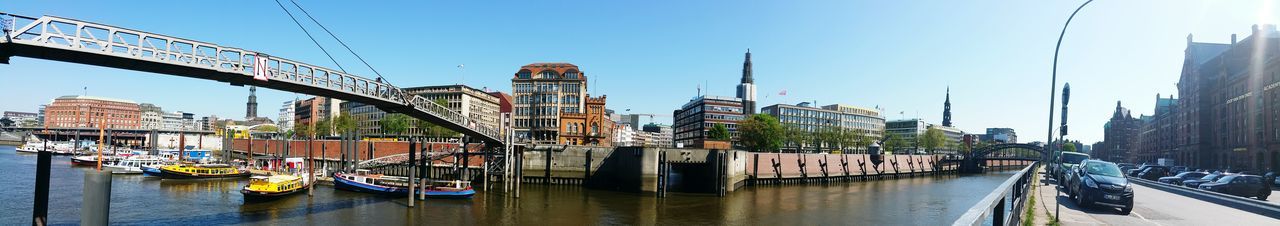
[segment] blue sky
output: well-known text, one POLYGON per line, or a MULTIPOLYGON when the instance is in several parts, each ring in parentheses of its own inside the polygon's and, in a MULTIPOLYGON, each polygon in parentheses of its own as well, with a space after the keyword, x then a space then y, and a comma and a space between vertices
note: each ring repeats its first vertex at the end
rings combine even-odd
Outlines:
MULTIPOLYGON (((511 77, 519 66, 534 62, 568 62, 576 64, 592 79, 592 93, 609 95, 608 107, 622 112, 668 114, 694 96, 700 83, 708 84, 703 92, 731 97, 741 72, 743 52, 750 47, 761 106, 815 100, 820 104, 840 103, 884 108, 888 120, 918 117, 940 123, 944 90, 950 86, 955 124, 964 130, 981 134, 986 127, 1013 127, 1024 141, 1045 139, 1049 78, 1054 42, 1065 18, 1081 1, 493 1, 414 1, 392 2, 298 1, 399 87, 458 83, 509 92, 511 77)), ((1253 23, 1280 23, 1279 4, 1267 1, 1198 1, 1188 0, 1136 1, 1098 0, 1080 12, 1066 36, 1060 61, 1059 82, 1071 82, 1071 138, 1091 143, 1102 139, 1102 127, 1119 99, 1136 113, 1151 114, 1156 96, 1175 93, 1187 34, 1202 42, 1229 42, 1231 33, 1247 36, 1253 23)), ((93 1, 14 1, 0 6, 0 11, 30 16, 56 15, 254 50, 318 65, 337 68, 272 1, 224 1, 204 3, 177 1, 139 1, 126 4, 103 4, 93 1)), ((15 57, 10 65, 0 65, 6 98, 0 98, 0 110, 30 111, 60 95, 82 94, 87 86, 89 95, 129 99, 160 105, 169 111, 179 110, 228 118, 242 118, 248 88, 188 78, 15 57)), ((307 95, 259 89, 260 115, 275 117, 282 102, 307 95)), ((372 77, 372 73, 327 36, 316 36, 349 72, 372 77)), ((302 18, 315 36, 322 31, 302 18)), ((670 118, 658 117, 657 122, 669 124, 670 118)))

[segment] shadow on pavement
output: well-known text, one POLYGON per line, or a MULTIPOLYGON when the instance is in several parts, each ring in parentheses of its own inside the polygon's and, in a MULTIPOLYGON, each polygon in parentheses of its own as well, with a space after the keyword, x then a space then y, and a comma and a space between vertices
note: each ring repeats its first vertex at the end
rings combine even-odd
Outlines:
POLYGON ((1063 208, 1075 210, 1090 214, 1122 215, 1121 216, 1125 215, 1119 209, 1111 207, 1104 206, 1094 205, 1084 208, 1077 205, 1074 201, 1064 194, 1060 194, 1056 196, 1056 201, 1061 204, 1063 208))

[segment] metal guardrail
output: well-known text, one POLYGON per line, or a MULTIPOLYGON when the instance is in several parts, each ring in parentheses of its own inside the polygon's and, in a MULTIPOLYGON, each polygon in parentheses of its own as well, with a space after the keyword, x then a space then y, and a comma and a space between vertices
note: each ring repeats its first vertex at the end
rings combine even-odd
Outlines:
POLYGON ((1271 203, 1233 195, 1197 189, 1181 186, 1171 185, 1139 178, 1130 177, 1129 181, 1151 188, 1192 198, 1216 204, 1277 219, 1280 219, 1280 204, 1271 203))
POLYGON ((991 193, 986 196, 953 223, 953 226, 957 226, 968 225, 973 226, 984 225, 988 222, 993 226, 1016 225, 1020 222, 1025 201, 1028 195, 1034 170, 1039 166, 1039 161, 1026 167, 1000 185, 991 193))

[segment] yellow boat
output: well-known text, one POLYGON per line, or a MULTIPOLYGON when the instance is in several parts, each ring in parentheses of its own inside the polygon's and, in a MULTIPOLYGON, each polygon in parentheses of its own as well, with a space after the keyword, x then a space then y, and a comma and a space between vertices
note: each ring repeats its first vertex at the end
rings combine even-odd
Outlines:
POLYGON ((160 167, 160 177, 167 179, 192 179, 215 178, 246 177, 251 175, 250 173, 225 164, 179 164, 160 167))
POLYGON ((245 201, 260 201, 273 199, 296 193, 306 188, 306 184, 302 177, 293 175, 272 175, 270 176, 255 176, 251 177, 250 183, 243 188, 241 192, 244 196, 245 201))

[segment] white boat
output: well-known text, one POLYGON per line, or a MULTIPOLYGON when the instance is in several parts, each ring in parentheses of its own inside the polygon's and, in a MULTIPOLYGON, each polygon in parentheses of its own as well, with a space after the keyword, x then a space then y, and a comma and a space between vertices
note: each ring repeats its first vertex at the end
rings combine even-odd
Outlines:
POLYGON ((156 168, 168 164, 168 161, 158 157, 152 156, 143 155, 139 156, 134 156, 120 160, 116 164, 104 165, 111 170, 113 174, 142 174, 143 171, 142 167, 151 167, 156 168))
POLYGON ((44 147, 44 143, 42 142, 26 142, 22 147, 17 149, 18 152, 29 153, 37 153, 42 150, 48 149, 52 150, 52 147, 44 147))

